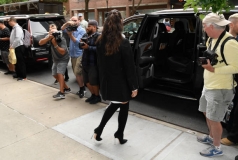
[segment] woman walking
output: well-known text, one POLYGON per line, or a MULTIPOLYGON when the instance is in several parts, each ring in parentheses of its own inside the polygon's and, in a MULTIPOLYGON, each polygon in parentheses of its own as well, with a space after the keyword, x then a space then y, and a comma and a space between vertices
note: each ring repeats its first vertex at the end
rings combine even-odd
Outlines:
POLYGON ((123 139, 124 135, 124 131, 126 124, 128 115, 129 105, 129 100, 137 95, 138 91, 138 86, 135 69, 133 54, 130 44, 128 40, 123 38, 121 33, 123 29, 122 18, 120 12, 116 10, 113 10, 109 12, 108 16, 105 21, 103 29, 102 34, 97 41, 97 60, 99 72, 100 84, 100 91, 103 99, 111 101, 111 103, 106 110, 98 127, 94 131, 94 138, 98 141, 102 140, 101 136, 103 129, 108 121, 119 107, 120 111, 118 117, 118 129, 113 136, 118 139, 121 145, 127 142, 127 140, 123 139))

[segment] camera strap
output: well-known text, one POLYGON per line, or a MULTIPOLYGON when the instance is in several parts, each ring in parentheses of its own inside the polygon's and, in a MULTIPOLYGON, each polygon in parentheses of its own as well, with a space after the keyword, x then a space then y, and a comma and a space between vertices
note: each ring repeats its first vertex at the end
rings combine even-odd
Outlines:
MULTIPOLYGON (((215 45, 212 50, 214 53, 221 40, 224 36, 226 34, 226 30, 224 30, 220 36, 219 36, 217 41, 215 45)), ((209 41, 209 45, 208 49, 211 50, 212 40, 212 38, 210 38, 209 41)))

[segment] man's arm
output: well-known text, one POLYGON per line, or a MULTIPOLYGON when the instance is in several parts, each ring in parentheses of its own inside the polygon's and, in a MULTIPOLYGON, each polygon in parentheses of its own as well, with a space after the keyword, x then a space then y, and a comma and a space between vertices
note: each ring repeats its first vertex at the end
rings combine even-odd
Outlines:
POLYGON ((39 45, 43 45, 47 43, 47 42, 51 40, 51 38, 52 37, 48 36, 44 38, 39 41, 39 45))
POLYGON ((8 37, 2 37, 4 38, 0 38, 0 41, 9 41, 11 39, 8 37))

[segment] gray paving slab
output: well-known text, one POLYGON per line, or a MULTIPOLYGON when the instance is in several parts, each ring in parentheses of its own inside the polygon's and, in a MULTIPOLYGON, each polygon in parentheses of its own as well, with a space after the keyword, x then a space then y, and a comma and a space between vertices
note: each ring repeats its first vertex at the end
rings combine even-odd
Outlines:
POLYGON ((0 118, 1 116, 0 126, 1 130, 0 135, 0 159, 3 160, 80 160, 78 159, 86 160, 90 159, 95 160, 107 160, 110 159, 96 152, 73 140, 50 128, 45 127, 35 121, 24 115, 0 103, 0 118))
MULTIPOLYGON (((209 145, 203 144, 196 141, 196 136, 188 133, 183 132, 180 136, 165 148, 164 149, 164 150, 155 157, 154 160, 176 160, 174 159, 181 160, 206 160, 208 159, 207 157, 203 157, 199 155, 199 152, 208 147, 209 147, 209 145)), ((222 150, 224 151, 224 155, 219 157, 212 158, 208 158, 210 159, 217 160, 234 160, 234 158, 238 153, 238 148, 234 146, 230 147, 222 145, 222 150)))
POLYGON ((47 128, 41 125, 36 125, 36 122, 33 120, 21 114, 15 110, 13 110, 4 105, 0 103, 0 118, 1 116, 0 126, 1 130, 0 135, 0 148, 4 148, 5 147, 13 144, 29 137, 33 135, 43 131, 47 129, 47 128))
POLYGON ((181 131, 161 125, 157 124, 157 123, 142 119, 129 114, 127 126, 124 134, 126 139, 128 139, 127 143, 123 145, 118 144, 114 144, 113 139, 114 132, 117 130, 117 117, 118 113, 115 113, 111 120, 107 124, 102 135, 103 140, 102 143, 98 143, 90 139, 93 133, 93 129, 98 125, 104 112, 104 108, 91 113, 72 120, 68 122, 58 125, 52 128, 58 131, 88 147, 108 157, 114 159, 126 159, 131 160, 146 159, 150 159, 154 156, 167 145, 182 133, 181 131))

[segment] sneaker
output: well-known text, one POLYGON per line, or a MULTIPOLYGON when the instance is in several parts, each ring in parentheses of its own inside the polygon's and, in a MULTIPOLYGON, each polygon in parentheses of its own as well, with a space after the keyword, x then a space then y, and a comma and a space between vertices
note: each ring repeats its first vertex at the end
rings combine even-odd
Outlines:
POLYGON ((64 78, 64 81, 67 82, 68 82, 69 78, 64 78))
POLYGON ((197 141, 204 144, 208 144, 213 145, 213 141, 210 137, 209 139, 209 135, 201 135, 203 136, 198 136, 197 139, 197 141))
POLYGON ((19 77, 15 74, 13 74, 13 78, 17 78, 19 77))
POLYGON ((223 151, 220 149, 215 148, 217 147, 211 146, 210 147, 200 152, 200 156, 201 155, 205 157, 208 157, 221 156, 223 155, 223 151))
POLYGON ((56 81, 55 79, 54 84, 57 85, 58 83, 57 79, 56 81))
POLYGON ((8 71, 3 74, 7 75, 10 74, 14 74, 16 72, 10 71, 8 71))
POLYGON ((221 144, 229 146, 234 144, 234 143, 230 141, 230 140, 226 138, 223 138, 220 140, 221 144))
POLYGON ((71 90, 70 88, 66 89, 65 87, 64 92, 64 93, 68 93, 72 91, 71 90))
POLYGON ((89 102, 94 99, 95 95, 92 94, 91 97, 87 98, 85 101, 85 102, 89 102))
POLYGON ((80 90, 79 93, 79 97, 82 98, 85 96, 86 91, 84 90, 80 90))
POLYGON ((17 78, 17 81, 22 81, 27 79, 25 78, 19 78, 21 77, 17 78))
POLYGON ((55 95, 53 95, 53 98, 60 99, 65 99, 65 94, 60 92, 60 91, 55 95))
POLYGON ((76 91, 76 95, 79 95, 80 93, 80 89, 77 93, 76 91))
POLYGON ((89 102, 91 104, 95 104, 99 102, 101 102, 101 97, 100 96, 96 96, 89 102))

